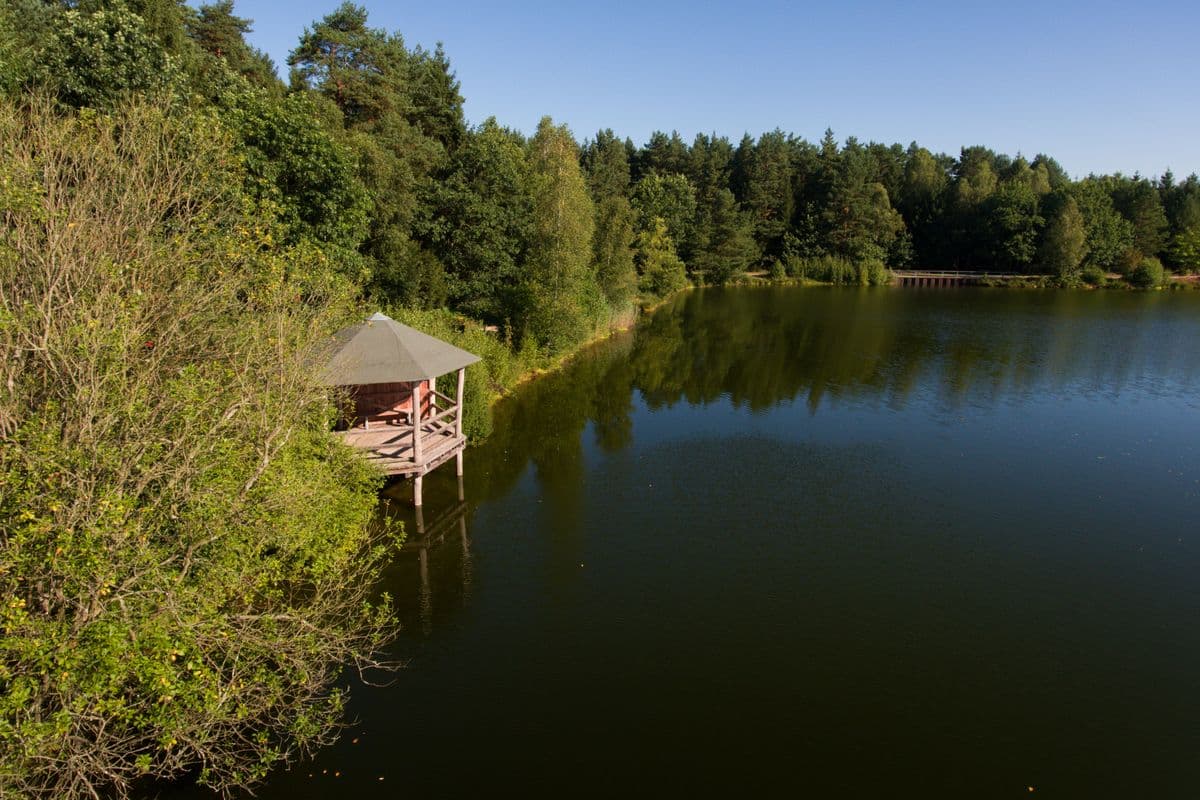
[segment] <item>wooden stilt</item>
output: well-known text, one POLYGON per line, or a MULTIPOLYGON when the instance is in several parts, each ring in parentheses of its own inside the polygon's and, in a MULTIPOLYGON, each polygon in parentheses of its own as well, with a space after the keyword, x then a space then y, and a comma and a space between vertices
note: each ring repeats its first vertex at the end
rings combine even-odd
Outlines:
POLYGON ((414 477, 414 505, 419 509, 422 505, 422 494, 423 476, 419 474, 414 477))
POLYGON ((423 463, 422 442, 421 430, 422 426, 421 401, 421 386, 420 382, 412 383, 412 397, 413 409, 412 413, 413 423, 413 450, 414 462, 418 467, 423 463))
MULTIPOLYGON (((462 436, 462 423, 464 388, 465 372, 465 368, 460 368, 457 372, 456 405, 455 420, 455 432, 456 436, 462 436)), ((461 475, 461 456, 459 462, 461 475)))
POLYGON ((464 454, 461 448, 456 454, 456 475, 461 478, 464 474, 464 454))
POLYGON ((465 499, 465 493, 464 482, 463 477, 460 470, 457 480, 458 492, 458 500, 462 503, 465 499))

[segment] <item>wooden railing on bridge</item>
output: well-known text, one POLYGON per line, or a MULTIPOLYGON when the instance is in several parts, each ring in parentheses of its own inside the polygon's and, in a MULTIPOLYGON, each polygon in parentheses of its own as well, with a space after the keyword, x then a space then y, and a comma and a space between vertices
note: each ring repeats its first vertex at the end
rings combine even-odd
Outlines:
POLYGON ((995 280, 1011 280, 1029 277, 1021 274, 972 270, 892 270, 893 282, 901 286, 936 286, 979 285, 995 280))

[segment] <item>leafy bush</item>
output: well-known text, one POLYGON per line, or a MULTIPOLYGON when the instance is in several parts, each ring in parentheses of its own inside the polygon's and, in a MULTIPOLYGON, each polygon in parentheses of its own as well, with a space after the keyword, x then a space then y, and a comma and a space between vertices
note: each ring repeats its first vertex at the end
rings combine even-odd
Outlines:
POLYGON ((342 695, 331 687, 346 661, 365 667, 391 630, 387 611, 370 600, 384 548, 368 534, 381 478, 327 431, 333 412, 307 358, 313 342, 348 317, 347 288, 321 249, 309 243, 288 244, 268 211, 243 196, 244 176, 221 122, 202 113, 176 118, 152 105, 123 106, 109 116, 89 112, 63 116, 37 103, 27 107, 0 106, 0 353, 0 658, 0 796, 72 798, 125 795, 138 777, 192 774, 216 790, 233 790, 262 777, 271 766, 328 741, 341 714, 342 695))
POLYGON ((1090 266, 1083 269, 1080 276, 1084 283, 1093 286, 1101 286, 1107 281, 1107 276, 1103 270, 1095 266, 1090 266))
POLYGON ((687 285, 687 277, 684 263, 678 258, 674 244, 667 232, 666 223, 659 217, 652 220, 651 226, 639 233, 635 242, 636 264, 639 275, 639 289, 643 296, 654 298, 663 298, 687 285))
POLYGON ((1153 288, 1165 284, 1165 272, 1161 261, 1153 257, 1143 258, 1130 273, 1128 279, 1133 286, 1140 288, 1153 288))

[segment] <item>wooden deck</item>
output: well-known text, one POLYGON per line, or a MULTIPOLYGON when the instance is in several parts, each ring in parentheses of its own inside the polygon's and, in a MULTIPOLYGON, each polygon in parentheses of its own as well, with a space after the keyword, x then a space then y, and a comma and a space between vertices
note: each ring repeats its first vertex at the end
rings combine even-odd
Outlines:
POLYGON ((366 430, 360 427, 345 431, 340 434, 347 443, 363 451, 367 459, 391 475, 423 475, 444 463, 463 449, 466 442, 465 436, 457 433, 454 427, 436 428, 425 422, 422 427, 420 460, 416 456, 412 425, 398 424, 376 424, 366 430))

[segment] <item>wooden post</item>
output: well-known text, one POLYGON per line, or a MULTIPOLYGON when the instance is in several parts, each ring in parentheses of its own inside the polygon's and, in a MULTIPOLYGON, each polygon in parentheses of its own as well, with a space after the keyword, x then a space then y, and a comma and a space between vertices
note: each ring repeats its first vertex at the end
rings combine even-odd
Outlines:
MULTIPOLYGON (((463 404, 465 372, 465 368, 460 368, 457 372, 456 406, 455 419, 455 436, 462 436, 462 426, 463 404)), ((461 453, 459 459, 459 473, 461 476, 461 453)))
POLYGON ((413 411, 412 415, 413 423, 413 455, 415 464, 420 465, 423 461, 421 437, 421 386, 420 382, 412 383, 412 397, 413 411))
POLYGON ((420 473, 414 476, 414 506, 418 508, 422 507, 422 495, 423 477, 420 473))
POLYGON ((456 474, 460 479, 463 475, 463 460, 464 456, 463 451, 460 447, 456 454, 456 474))

